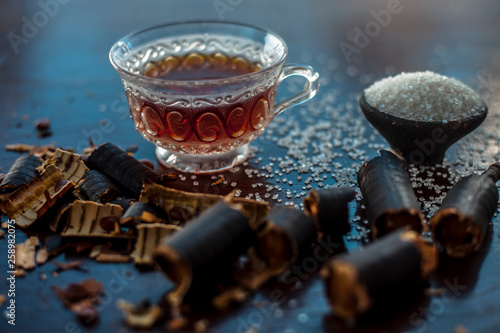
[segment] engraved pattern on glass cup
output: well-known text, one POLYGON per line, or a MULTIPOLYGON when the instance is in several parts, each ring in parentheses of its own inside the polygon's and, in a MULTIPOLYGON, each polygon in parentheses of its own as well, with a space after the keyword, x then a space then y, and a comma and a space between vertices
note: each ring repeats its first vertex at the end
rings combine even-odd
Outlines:
POLYGON ((242 93, 237 96, 231 95, 215 97, 210 100, 206 98, 190 100, 177 100, 172 103, 165 103, 165 97, 151 97, 146 99, 149 105, 142 105, 134 95, 139 95, 144 100, 143 91, 135 90, 128 84, 127 91, 131 115, 137 129, 145 138, 166 149, 188 153, 205 154, 229 151, 242 144, 252 141, 271 120, 269 101, 274 99, 275 89, 271 87, 267 88, 261 87, 242 93), (193 105, 197 107, 218 105, 223 104, 230 105, 242 98, 250 98, 262 92, 270 88, 268 98, 260 98, 252 108, 245 109, 242 107, 234 108, 224 120, 220 114, 211 111, 199 112, 193 121, 186 111, 172 109, 172 107, 189 108, 193 105), (208 143, 221 139, 233 140, 241 137, 246 133, 250 134, 245 139, 214 146, 205 146, 200 149, 194 148, 191 144, 179 145, 175 143, 191 142, 208 143), (168 110, 162 114, 161 109, 167 104, 168 110), (175 142, 164 142, 169 139, 175 142), (249 133, 257 130, 259 133, 249 133))

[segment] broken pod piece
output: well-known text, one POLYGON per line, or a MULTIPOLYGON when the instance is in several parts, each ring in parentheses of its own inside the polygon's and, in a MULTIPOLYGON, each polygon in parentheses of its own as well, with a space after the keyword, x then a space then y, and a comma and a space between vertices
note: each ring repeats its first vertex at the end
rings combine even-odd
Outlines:
POLYGON ((147 302, 136 305, 125 300, 119 299, 116 304, 118 308, 122 311, 125 317, 125 321, 128 326, 138 330, 150 330, 161 317, 163 313, 163 309, 159 306, 155 304, 151 304, 147 302))
POLYGON ((162 209, 156 206, 142 202, 134 202, 124 213, 120 220, 120 224, 125 225, 132 225, 140 223, 166 223, 169 219, 167 213, 162 209))
POLYGON ((102 225, 101 220, 113 217, 118 221, 123 214, 123 210, 120 206, 111 204, 100 204, 90 201, 86 201, 76 200, 59 214, 59 220, 56 227, 60 232, 63 237, 81 237, 104 238, 128 238, 132 237, 131 233, 123 231, 118 228, 111 230, 106 230, 102 225))
POLYGON ((16 220, 16 225, 25 228, 29 226, 33 223, 40 217, 46 213, 49 208, 55 205, 59 198, 63 197, 64 194, 73 188, 73 183, 65 179, 63 174, 53 165, 48 165, 44 172, 36 176, 34 180, 20 187, 0 204, 0 209, 12 219, 16 220))
POLYGON ((420 231, 424 222, 424 218, 417 200, 407 171, 402 161, 393 154, 387 151, 380 151, 381 155, 362 165, 358 173, 357 178, 366 208, 366 212, 373 234, 373 238, 377 238, 383 235, 405 226, 413 230, 420 231))
POLYGON ((404 231, 394 232, 375 241, 361 250, 336 256, 323 267, 322 272, 325 282, 327 296, 333 311, 337 315, 346 319, 352 319, 366 312, 378 304, 382 304, 419 290, 429 275, 437 267, 437 250, 433 245, 422 240, 417 232, 410 230, 404 231))
POLYGON ((269 268, 275 271, 276 275, 282 273, 291 265, 295 263, 300 256, 311 250, 312 245, 317 237, 317 232, 315 223, 313 219, 299 210, 284 208, 273 209, 267 219, 268 222, 264 230, 259 234, 258 247, 260 253, 265 260, 269 268))
POLYGON ((131 255, 137 265, 148 266, 153 266, 154 263, 153 258, 153 253, 157 245, 166 240, 167 237, 182 229, 178 226, 152 223, 150 224, 140 224, 136 226, 137 232, 137 237, 134 250, 131 255))
POLYGON ((57 148, 54 155, 44 162, 44 163, 39 169, 43 170, 47 167, 45 166, 53 164, 64 174, 65 179, 69 180, 75 185, 84 177, 85 173, 89 170, 85 164, 82 160, 80 155, 64 150, 57 148))
POLYGON ((32 155, 25 155, 20 157, 16 160, 3 180, 0 185, 0 194, 8 193, 12 193, 22 185, 26 184, 33 180, 38 175, 37 168, 42 165, 42 160, 38 156, 32 155))
POLYGON ((67 308, 76 314, 82 323, 90 326, 99 320, 99 313, 97 305, 99 304, 100 296, 104 293, 104 289, 102 283, 92 278, 79 282, 70 284, 63 288, 54 285, 52 288, 57 296, 64 305, 67 308))
POLYGON ((35 254, 36 252, 36 248, 40 246, 40 243, 37 237, 30 237, 23 243, 19 243, 15 245, 15 254, 16 252, 15 260, 15 264, 16 268, 22 268, 20 269, 30 270, 35 268, 36 258, 35 254))
POLYGON ((185 227, 171 236, 166 237, 156 249, 153 255, 155 261, 163 271, 177 286, 175 290, 169 294, 169 299, 174 306, 180 305, 185 295, 193 283, 197 283, 205 285, 214 285, 231 274, 232 264, 253 245, 256 243, 256 234, 250 225, 248 216, 242 205, 231 202, 231 198, 224 198, 202 213, 185 227))
POLYGON ((93 169, 97 169, 132 193, 138 196, 142 190, 143 184, 146 180, 155 183, 160 180, 160 175, 153 170, 113 144, 111 143, 107 143, 100 146, 92 152, 87 161, 87 164, 93 169))
POLYGON ((132 204, 136 202, 136 200, 132 198, 129 198, 119 197, 115 199, 108 202, 108 203, 118 205, 123 208, 124 211, 128 209, 132 204))
POLYGON ((350 230, 349 219, 348 203, 355 199, 355 190, 347 187, 337 188, 318 190, 312 190, 307 198, 304 199, 304 208, 307 214, 311 216, 314 220, 320 236, 325 237, 329 236, 335 238, 341 237, 350 230))
POLYGON ((439 210, 430 220, 430 225, 435 241, 441 245, 447 254, 451 257, 465 257, 480 249, 484 242, 485 237, 488 231, 490 221, 497 208, 499 196, 496 183, 500 178, 500 163, 498 162, 489 167, 482 175, 471 175, 460 180, 448 191, 439 210))
MULTIPOLYGON (((144 189, 141 193, 139 201, 161 208, 169 215, 168 223, 182 226, 205 210, 224 198, 218 195, 186 192, 172 189, 156 184, 149 183, 144 185, 144 189)), ((269 204, 253 200, 237 198, 230 199, 236 204, 241 204, 248 215, 251 224, 254 229, 257 228, 262 218, 268 214, 269 210, 269 204)))
POLYGON ((102 203, 113 201, 120 193, 119 189, 114 185, 110 179, 98 170, 88 170, 84 178, 78 183, 78 187, 85 197, 92 201, 102 203))

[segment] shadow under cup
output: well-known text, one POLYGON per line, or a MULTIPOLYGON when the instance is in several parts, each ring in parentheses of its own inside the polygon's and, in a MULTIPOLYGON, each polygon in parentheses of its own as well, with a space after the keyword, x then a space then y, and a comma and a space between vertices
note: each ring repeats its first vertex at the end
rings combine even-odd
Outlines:
POLYGON ((239 24, 219 22, 188 22, 158 26, 129 35, 116 42, 110 52, 110 61, 120 75, 126 91, 131 115, 137 130, 143 137, 156 145, 156 156, 165 166, 192 173, 211 173, 230 168, 246 159, 249 150, 248 144, 259 136, 276 115, 288 108, 306 101, 315 95, 319 87, 319 76, 311 67, 296 65, 284 65, 287 54, 286 43, 278 36, 263 29, 239 24), (234 75, 221 78, 206 78, 170 79, 166 73, 184 66, 219 66, 223 64, 235 67, 234 75), (301 92, 275 105, 276 88, 281 81, 294 74, 304 77, 306 82, 301 92), (236 69, 246 65, 257 66, 258 70, 241 75, 236 69))

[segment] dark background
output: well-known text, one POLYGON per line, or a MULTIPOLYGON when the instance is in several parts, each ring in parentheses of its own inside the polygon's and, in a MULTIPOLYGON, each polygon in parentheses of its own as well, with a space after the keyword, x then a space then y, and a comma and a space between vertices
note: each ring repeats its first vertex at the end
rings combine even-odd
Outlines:
MULTIPOLYGON (((10 1, 0 0, 0 136, 2 145, 21 142, 40 145, 54 142, 57 146, 84 149, 90 134, 96 144, 110 141, 123 147, 139 145, 136 157, 154 159, 154 148, 136 132, 128 116, 121 82, 108 61, 108 52, 114 42, 129 32, 161 23, 197 19, 237 21, 265 27, 278 33, 286 40, 289 47, 289 61, 313 65, 320 73, 323 84, 314 102, 289 110, 275 120, 276 124, 254 143, 257 153, 238 171, 224 173, 227 183, 221 187, 210 187, 211 177, 197 177, 195 186, 190 174, 173 186, 194 191, 226 193, 240 187, 243 196, 257 193, 274 205, 300 206, 308 177, 312 175, 311 188, 342 184, 356 186, 354 174, 361 163, 377 155, 380 148, 388 148, 383 140, 363 118, 357 105, 359 93, 377 79, 404 71, 431 70, 460 79, 478 91, 488 104, 490 111, 487 119, 477 132, 449 150, 445 167, 442 172, 454 178, 479 170, 498 159, 500 90, 500 3, 491 0, 401 1, 402 13, 392 16, 390 20, 349 63, 339 48, 342 42, 353 44, 351 39, 355 27, 363 28, 374 19, 372 12, 387 9, 387 1, 320 0, 300 1, 221 0, 217 1, 120 1, 74 0, 10 1), (280 142, 292 130, 286 125, 300 123, 304 126, 324 122, 340 135, 341 145, 331 145, 329 152, 338 152, 339 156, 328 160, 334 170, 320 173, 327 178, 315 179, 314 168, 301 175, 294 171, 287 175, 273 177, 249 176, 274 161, 273 174, 280 162, 273 158, 287 155, 292 162, 299 163, 280 142), (53 136, 41 139, 37 137, 32 121, 48 116, 52 123, 53 136), (354 155, 347 147, 356 139, 363 139, 354 155), (38 19, 39 27, 31 31, 22 28, 38 19), (11 43, 13 33, 24 41, 16 46, 11 43), (48 16, 40 3, 51 3, 48 16)), ((445 300, 440 296, 427 296, 381 311, 357 323, 345 323, 330 314, 320 277, 315 273, 297 285, 284 282, 272 282, 240 307, 224 315, 210 317, 210 330, 217 332, 240 332, 255 323, 254 331, 267 332, 453 332, 457 325, 464 325, 469 332, 497 332, 500 327, 500 245, 498 220, 495 216, 490 236, 481 252, 468 259, 454 261, 444 258, 431 280, 431 287, 450 289, 449 283, 465 286, 452 300, 445 300), (274 289, 283 290, 286 299, 277 307, 268 307, 270 296, 274 289)), ((104 282, 107 297, 100 302, 101 321, 90 330, 96 332, 128 332, 114 303, 120 298, 135 302, 148 298, 155 302, 173 285, 158 272, 138 272, 133 264, 91 264, 91 273, 71 271, 52 276, 55 266, 49 262, 17 280, 17 320, 15 329, 0 316, 0 332, 80 332, 85 330, 55 297, 49 285, 62 285, 92 277, 104 282), (47 274, 47 281, 40 280, 40 274, 47 274)), ((351 206, 353 229, 346 239, 349 250, 360 246, 357 235, 363 234, 363 210, 359 201, 351 206)), ((6 242, 4 238, 0 243, 0 294, 6 294, 6 242)), ((0 172, 7 172, 19 154, 0 150, 0 172)), ((306 157, 322 156, 327 146, 314 141, 306 157)), ((279 94, 284 95, 297 88, 297 81, 284 83, 279 94)), ((425 212, 430 213, 428 192, 421 195, 425 212)), ((23 232, 17 231, 17 242, 24 240, 23 232)), ((56 259, 62 261, 71 259, 61 255, 56 259)))

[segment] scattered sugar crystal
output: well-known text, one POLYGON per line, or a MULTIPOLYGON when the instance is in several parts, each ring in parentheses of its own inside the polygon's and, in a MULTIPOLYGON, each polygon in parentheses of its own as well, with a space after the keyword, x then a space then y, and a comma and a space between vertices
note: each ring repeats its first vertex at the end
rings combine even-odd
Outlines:
POLYGON ((381 111, 398 117, 420 121, 440 121, 444 122, 462 119, 479 114, 484 105, 480 97, 470 88, 458 80, 437 74, 433 72, 428 71, 424 72, 403 73, 393 77, 388 77, 376 82, 364 91, 367 102, 381 111))
POLYGON ((309 320, 309 318, 307 314, 303 313, 302 313, 300 314, 299 314, 297 318, 298 318, 298 322, 304 324, 308 322, 309 320))
POLYGON ((284 311, 283 310, 278 308, 278 309, 275 310, 273 316, 275 317, 273 318, 279 319, 283 318, 284 314, 284 311))

